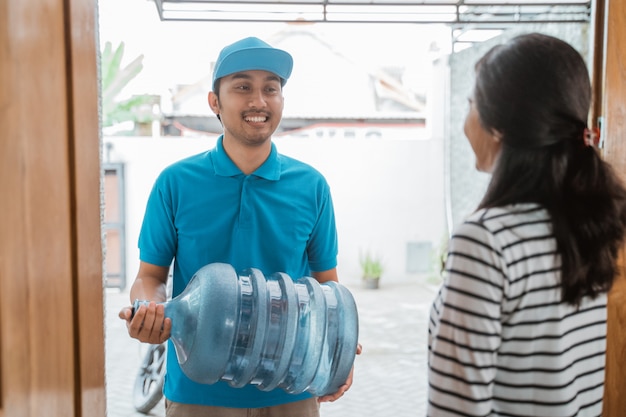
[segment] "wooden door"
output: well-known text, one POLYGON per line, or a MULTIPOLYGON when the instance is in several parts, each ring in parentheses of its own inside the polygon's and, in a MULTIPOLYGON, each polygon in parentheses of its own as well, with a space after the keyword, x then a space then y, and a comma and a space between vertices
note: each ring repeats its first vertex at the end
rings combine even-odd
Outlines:
POLYGON ((100 194, 97 59, 96 6, 95 0, 2 0, 0 6, 0 175, 0 417, 105 417, 102 253, 100 223, 100 194))
MULTIPOLYGON (((622 179, 626 182, 626 2, 622 0, 602 0, 602 9, 608 12, 603 25, 604 31, 604 54, 605 66, 602 72, 604 81, 601 96, 601 109, 598 113, 604 120, 605 147, 603 151, 606 160, 612 163, 622 179)), ((604 417, 621 417, 626 415, 626 377, 626 247, 622 249, 620 274, 609 296, 607 345, 607 362, 605 388, 604 417)))

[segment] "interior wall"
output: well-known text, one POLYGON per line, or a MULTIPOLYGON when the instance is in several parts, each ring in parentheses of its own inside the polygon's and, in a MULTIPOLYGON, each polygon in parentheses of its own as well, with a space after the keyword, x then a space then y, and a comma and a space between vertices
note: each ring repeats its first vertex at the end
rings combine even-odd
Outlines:
POLYGON ((0 282, 0 417, 81 416, 98 417, 105 415, 102 263, 100 223, 99 148, 96 19, 96 0, 7 0, 0 3, 0 143, 0 282))
MULTIPOLYGON (((407 133, 407 139, 378 138, 357 140, 349 138, 309 138, 277 137, 273 139, 279 152, 310 164, 323 173, 331 188, 339 239, 338 269, 340 281, 347 285, 360 285, 362 272, 359 263, 360 256, 366 252, 381 258, 385 268, 381 285, 401 283, 438 275, 434 253, 445 234, 441 140, 427 137, 416 139, 423 134, 418 129, 407 133), (429 248, 420 256, 410 253, 407 248, 415 241, 429 248), (409 261, 418 264, 414 271, 408 270, 409 261)), ((148 195, 159 173, 167 166, 183 158, 212 149, 217 137, 103 137, 104 145, 107 150, 107 162, 124 164, 125 195, 126 269, 127 283, 132 283, 139 267, 139 254, 137 243, 148 195)))

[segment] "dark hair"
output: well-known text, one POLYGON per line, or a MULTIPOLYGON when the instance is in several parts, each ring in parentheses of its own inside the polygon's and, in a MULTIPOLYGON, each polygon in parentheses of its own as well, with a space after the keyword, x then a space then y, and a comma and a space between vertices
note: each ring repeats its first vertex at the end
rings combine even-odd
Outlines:
POLYGON ((502 145, 488 189, 479 206, 483 208, 528 202, 535 202, 546 208, 551 216, 553 231, 562 263, 562 300, 577 306, 585 295, 593 297, 610 289, 616 273, 616 259, 626 231, 626 190, 612 169, 600 156, 594 147, 585 145, 584 136, 591 99, 591 89, 587 67, 581 55, 566 42, 547 35, 533 33, 516 37, 507 43, 493 48, 476 63, 476 79, 474 97, 481 122, 486 130, 500 132, 502 145))
POLYGON ((218 79, 214 81, 213 91, 218 98, 219 98, 219 91, 221 82, 221 78, 218 79))

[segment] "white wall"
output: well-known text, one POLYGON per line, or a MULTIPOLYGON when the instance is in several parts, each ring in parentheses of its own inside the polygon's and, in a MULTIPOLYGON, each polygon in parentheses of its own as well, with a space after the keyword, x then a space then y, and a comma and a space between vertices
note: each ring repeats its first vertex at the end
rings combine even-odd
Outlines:
MULTIPOLYGON (((443 170, 443 145, 440 139, 329 139, 314 139, 281 137, 273 139, 280 152, 311 164, 324 174, 331 187, 335 207, 339 238, 339 275, 342 282, 358 282, 360 275, 358 260, 360 251, 369 250, 382 256, 386 269, 381 284, 419 278, 423 278, 424 274, 407 273, 407 243, 428 241, 436 250, 445 234, 443 170)), ((205 151, 214 145, 215 137, 196 138, 180 137, 104 137, 104 162, 125 162, 126 214, 127 282, 132 284, 138 267, 137 240, 148 194, 157 175, 166 166, 186 156, 205 151)))

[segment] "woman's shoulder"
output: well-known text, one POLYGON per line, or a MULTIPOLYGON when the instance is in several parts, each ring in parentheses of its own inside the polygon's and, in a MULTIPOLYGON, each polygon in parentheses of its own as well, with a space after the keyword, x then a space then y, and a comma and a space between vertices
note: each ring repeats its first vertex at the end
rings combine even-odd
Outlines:
POLYGON ((519 234, 536 233, 540 230, 547 233, 551 227, 550 217, 546 209, 538 204, 532 203, 525 203, 505 206, 483 208, 476 211, 467 217, 462 223, 458 225, 455 231, 455 235, 479 234, 488 235, 498 235, 504 232, 519 234))
POLYGON ((550 238, 552 234, 552 225, 550 217, 546 209, 535 203, 526 203, 497 207, 481 208, 469 216, 455 231, 455 235, 473 239, 477 241, 488 242, 492 245, 499 246, 506 246, 515 242, 527 241, 533 241, 540 238, 550 238))
POLYGON ((540 223, 549 222, 550 218, 546 209, 537 203, 523 203, 496 207, 489 207, 480 209, 470 215, 466 218, 465 223, 476 223, 484 225, 486 227, 496 227, 504 225, 513 225, 519 223, 530 223, 528 222, 540 223))

